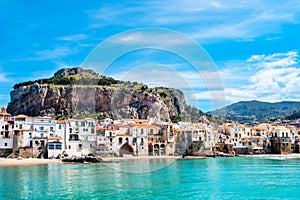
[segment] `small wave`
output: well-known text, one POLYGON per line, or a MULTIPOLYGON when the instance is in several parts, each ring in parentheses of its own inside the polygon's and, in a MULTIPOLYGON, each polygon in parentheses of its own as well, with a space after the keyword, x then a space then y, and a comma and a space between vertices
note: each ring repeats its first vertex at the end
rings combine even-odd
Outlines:
POLYGON ((300 160, 300 157, 296 156, 268 156, 270 157, 267 156, 263 158, 266 158, 264 159, 277 160, 300 160))

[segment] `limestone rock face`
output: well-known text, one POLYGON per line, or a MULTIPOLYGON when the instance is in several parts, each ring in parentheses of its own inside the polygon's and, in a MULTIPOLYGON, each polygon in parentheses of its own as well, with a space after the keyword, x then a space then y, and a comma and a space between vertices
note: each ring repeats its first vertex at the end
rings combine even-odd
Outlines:
POLYGON ((126 118, 131 117, 143 119, 150 118, 157 120, 170 120, 171 116, 183 114, 187 107, 184 95, 182 91, 176 89, 164 88, 149 88, 143 84, 119 81, 109 77, 102 76, 91 70, 87 70, 80 68, 65 68, 56 72, 52 78, 47 79, 43 79, 16 84, 10 95, 11 99, 7 109, 12 115, 24 114, 30 116, 46 115, 51 116, 66 116, 70 117, 78 115, 93 113, 108 113, 115 118, 126 118))
POLYGON ((169 120, 171 115, 178 115, 182 113, 186 106, 184 95, 181 91, 174 89, 169 89, 169 93, 168 96, 161 97, 159 94, 120 87, 108 87, 86 86, 74 85, 70 86, 56 85, 44 85, 35 83, 31 85, 19 87, 11 92, 11 101, 8 106, 8 112, 14 115, 23 114, 31 116, 46 115, 69 114, 67 115, 85 114, 95 112, 111 112, 116 118, 123 117, 135 117, 145 119, 149 117, 158 120, 169 120))

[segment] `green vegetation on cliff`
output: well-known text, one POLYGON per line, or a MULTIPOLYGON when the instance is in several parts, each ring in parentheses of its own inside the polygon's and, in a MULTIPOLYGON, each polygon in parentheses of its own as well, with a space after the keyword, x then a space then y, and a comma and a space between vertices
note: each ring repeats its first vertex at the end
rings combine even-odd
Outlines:
POLYGON ((156 120, 171 120, 175 122, 181 121, 199 121, 199 118, 205 114, 201 111, 186 104, 183 92, 173 88, 158 87, 150 88, 145 84, 134 82, 116 80, 110 77, 101 75, 91 70, 87 70, 80 68, 65 68, 56 72, 53 77, 46 79, 42 79, 15 84, 14 89, 11 93, 11 101, 7 107, 12 115, 23 114, 33 116, 42 115, 46 115, 59 118, 83 117, 88 116, 101 119, 106 117, 119 118, 140 118, 145 119, 152 116, 156 120))

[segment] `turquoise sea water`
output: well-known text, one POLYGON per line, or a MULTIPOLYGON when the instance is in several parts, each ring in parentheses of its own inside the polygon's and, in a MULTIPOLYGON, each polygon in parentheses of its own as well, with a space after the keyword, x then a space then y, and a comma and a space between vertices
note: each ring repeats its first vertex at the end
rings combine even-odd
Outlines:
POLYGON ((124 161, 119 163, 105 164, 73 164, 5 167, 0 167, 0 199, 300 199, 300 159, 272 159, 248 157, 235 157, 233 158, 215 158, 188 160, 179 160, 169 163, 165 160, 129 161, 124 161), (163 166, 168 163, 170 165, 157 170, 158 166, 163 166), (141 173, 144 171, 149 171, 146 173, 141 173))

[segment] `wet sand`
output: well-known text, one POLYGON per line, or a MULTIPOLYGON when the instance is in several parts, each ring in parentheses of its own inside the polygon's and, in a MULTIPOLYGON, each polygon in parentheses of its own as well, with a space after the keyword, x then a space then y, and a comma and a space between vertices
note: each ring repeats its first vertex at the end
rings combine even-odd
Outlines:
POLYGON ((36 165, 53 164, 61 164, 63 163, 59 160, 53 159, 54 160, 48 159, 36 159, 32 158, 17 160, 19 159, 12 159, 0 158, 0 167, 3 166, 23 166, 36 165))

